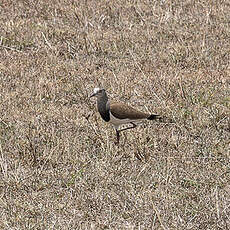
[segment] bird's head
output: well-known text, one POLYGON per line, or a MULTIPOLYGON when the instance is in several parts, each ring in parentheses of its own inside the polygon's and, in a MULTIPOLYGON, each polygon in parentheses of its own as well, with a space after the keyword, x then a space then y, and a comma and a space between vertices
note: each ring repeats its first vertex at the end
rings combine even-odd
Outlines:
POLYGON ((93 93, 90 97, 90 98, 95 96, 95 97, 99 98, 97 97, 102 97, 106 94, 105 89, 101 88, 94 88, 94 92, 93 93))

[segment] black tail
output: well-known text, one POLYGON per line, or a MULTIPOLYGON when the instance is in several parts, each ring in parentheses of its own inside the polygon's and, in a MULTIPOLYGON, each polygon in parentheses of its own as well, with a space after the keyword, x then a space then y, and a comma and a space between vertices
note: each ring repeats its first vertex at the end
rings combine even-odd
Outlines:
POLYGON ((155 120, 160 118, 160 115, 152 114, 146 119, 149 120, 155 120))

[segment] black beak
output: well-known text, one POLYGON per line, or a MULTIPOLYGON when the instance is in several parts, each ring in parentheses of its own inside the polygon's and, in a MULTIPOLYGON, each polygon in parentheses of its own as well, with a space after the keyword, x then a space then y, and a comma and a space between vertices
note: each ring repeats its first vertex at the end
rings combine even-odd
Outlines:
POLYGON ((90 98, 96 96, 96 93, 92 93, 94 94, 90 95, 89 99, 90 98))

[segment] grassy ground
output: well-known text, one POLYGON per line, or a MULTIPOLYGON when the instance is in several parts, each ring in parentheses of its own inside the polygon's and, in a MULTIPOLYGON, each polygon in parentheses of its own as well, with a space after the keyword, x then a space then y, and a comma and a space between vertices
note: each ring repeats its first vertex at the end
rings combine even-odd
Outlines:
POLYGON ((228 1, 121 1, 71 1, 67 0, 37 1, 23 0, 13 1, 7 0, 0 3, 0 163, 0 229, 230 229, 230 154, 229 150, 230 130, 230 6, 228 1), (102 121, 95 108, 95 99, 89 100, 88 96, 96 86, 102 86, 107 89, 110 97, 134 105, 141 110, 158 113, 167 118, 168 122, 147 122, 135 129, 122 133, 120 146, 114 145, 115 133, 111 126, 102 121))

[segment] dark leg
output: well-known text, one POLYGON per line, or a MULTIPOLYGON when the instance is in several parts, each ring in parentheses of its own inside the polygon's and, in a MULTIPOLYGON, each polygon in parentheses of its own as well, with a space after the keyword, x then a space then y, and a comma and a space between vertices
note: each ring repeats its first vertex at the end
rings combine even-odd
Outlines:
POLYGON ((121 132, 116 129, 116 132, 117 140, 116 144, 119 144, 120 137, 120 133, 118 132, 121 132))
POLYGON ((134 123, 131 122, 129 123, 133 125, 130 127, 125 128, 120 130, 115 129, 116 131, 117 140, 116 144, 119 144, 120 136, 120 132, 123 131, 130 129, 132 129, 136 127, 137 125, 134 123))

